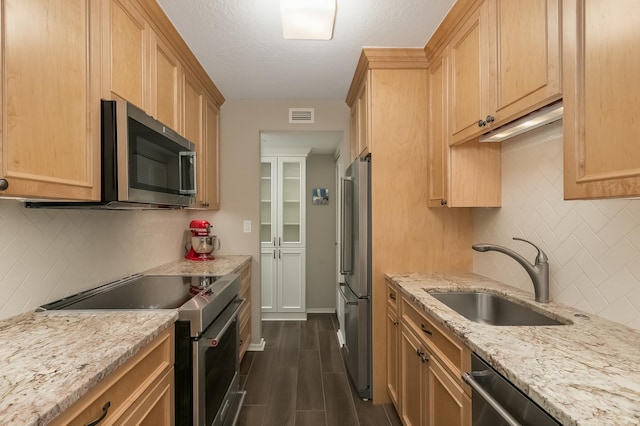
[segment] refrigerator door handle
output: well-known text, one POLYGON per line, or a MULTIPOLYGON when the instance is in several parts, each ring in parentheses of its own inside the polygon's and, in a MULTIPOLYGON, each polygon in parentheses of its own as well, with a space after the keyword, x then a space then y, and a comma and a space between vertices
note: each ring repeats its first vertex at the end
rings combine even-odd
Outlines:
POLYGON ((341 178, 342 192, 342 204, 341 231, 342 242, 340 250, 340 273, 343 275, 347 275, 353 272, 353 186, 352 179, 348 177, 344 178, 341 178))

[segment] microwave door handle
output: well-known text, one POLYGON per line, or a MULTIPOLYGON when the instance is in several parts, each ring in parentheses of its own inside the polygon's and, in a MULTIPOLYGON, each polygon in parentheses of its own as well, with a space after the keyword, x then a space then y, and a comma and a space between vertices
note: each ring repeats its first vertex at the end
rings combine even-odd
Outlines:
POLYGON ((196 181, 197 172, 196 167, 196 151, 183 151, 179 153, 179 180, 180 188, 179 190, 180 194, 193 195, 197 194, 196 181), (193 184, 186 188, 184 187, 185 183, 183 180, 183 162, 187 161, 190 165, 190 167, 193 171, 193 182, 187 182, 193 184))

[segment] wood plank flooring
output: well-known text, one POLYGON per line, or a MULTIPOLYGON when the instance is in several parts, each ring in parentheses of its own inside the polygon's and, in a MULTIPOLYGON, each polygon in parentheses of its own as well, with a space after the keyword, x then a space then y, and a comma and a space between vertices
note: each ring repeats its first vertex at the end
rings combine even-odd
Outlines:
POLYGON ((263 335, 266 344, 264 352, 247 352, 241 364, 241 383, 247 394, 237 424, 249 426, 340 426, 344 425, 401 426, 400 421, 392 405, 376 405, 359 399, 347 376, 336 338, 337 320, 335 314, 308 314, 308 321, 263 321, 263 335))

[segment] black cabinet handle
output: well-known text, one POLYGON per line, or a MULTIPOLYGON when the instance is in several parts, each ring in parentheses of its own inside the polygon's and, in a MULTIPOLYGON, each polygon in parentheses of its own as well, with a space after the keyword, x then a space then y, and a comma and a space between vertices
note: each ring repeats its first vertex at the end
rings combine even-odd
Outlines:
POLYGON ((443 199, 444 200, 441 200, 440 204, 443 206, 447 205, 447 201, 443 199))
POLYGON ((110 401, 108 401, 102 408, 103 413, 102 414, 98 419, 87 424, 86 426, 95 426, 102 422, 107 415, 108 414, 108 410, 110 406, 110 401))
POLYGON ((395 300, 396 300, 396 295, 394 293, 390 293, 389 296, 390 299, 395 300))
POLYGON ((488 115, 485 120, 487 124, 488 123, 491 123, 495 121, 495 117, 491 115, 488 115))
POLYGON ((479 120, 477 124, 479 125, 477 126, 481 128, 487 125, 486 121, 483 120, 479 120))
POLYGON ((2 178, 1 180, 0 178, 0 191, 4 191, 4 190, 8 189, 9 185, 8 181, 6 179, 2 178))
POLYGON ((432 332, 426 328, 424 324, 421 324, 421 330, 425 333, 430 336, 432 336, 432 332))

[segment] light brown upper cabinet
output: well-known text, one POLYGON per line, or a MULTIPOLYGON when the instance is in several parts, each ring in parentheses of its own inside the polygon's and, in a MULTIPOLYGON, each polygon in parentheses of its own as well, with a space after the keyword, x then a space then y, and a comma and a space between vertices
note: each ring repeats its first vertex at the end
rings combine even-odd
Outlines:
POLYGON ((101 9, 96 1, 43 1, 3 0, 1 29, 2 59, 1 76, 2 80, 1 129, 0 196, 79 200, 98 200, 100 196, 100 31, 101 9))
POLYGON ((196 174, 197 184, 196 207, 206 207, 203 190, 205 174, 204 133, 204 117, 205 97, 204 90, 195 77, 189 73, 185 73, 183 79, 183 121, 184 125, 182 135, 194 144, 196 152, 196 174))
POLYGON ((205 137, 204 156, 206 164, 205 171, 205 175, 203 180, 204 186, 202 189, 204 207, 211 209, 219 209, 220 205, 219 190, 219 109, 216 104, 207 98, 205 110, 205 137))
POLYGON ((149 91, 148 80, 150 27, 138 6, 132 0, 111 0, 103 3, 106 9, 104 14, 106 21, 104 27, 106 32, 104 49, 105 55, 104 63, 106 67, 104 71, 105 85, 105 97, 111 99, 118 97, 128 101, 148 113, 150 100, 148 95, 149 91))
POLYGON ((361 157, 363 158, 371 152, 370 133, 370 104, 371 72, 367 70, 364 74, 356 95, 351 106, 351 122, 352 128, 351 143, 351 158, 361 157))
POLYGON ((447 114, 448 60, 447 56, 441 56, 430 61, 428 86, 429 92, 428 125, 428 207, 497 207, 501 205, 501 145, 494 143, 480 143, 476 140, 457 145, 449 146, 447 128, 447 114))
POLYGON ((449 44, 450 78, 449 94, 450 98, 450 145, 465 142, 544 106, 562 97, 561 36, 561 8, 559 0, 486 0, 473 11, 455 33, 449 44))
POLYGON ((176 131, 181 131, 181 112, 182 100, 181 96, 182 78, 182 67, 179 60, 172 50, 153 30, 150 34, 150 59, 149 63, 150 73, 150 103, 149 114, 176 131))
POLYGON ((637 80, 640 67, 640 13, 637 2, 633 0, 621 0, 613 2, 601 2, 578 0, 563 1, 564 68, 564 199, 580 199, 633 196, 640 196, 640 112, 640 87, 637 80))

